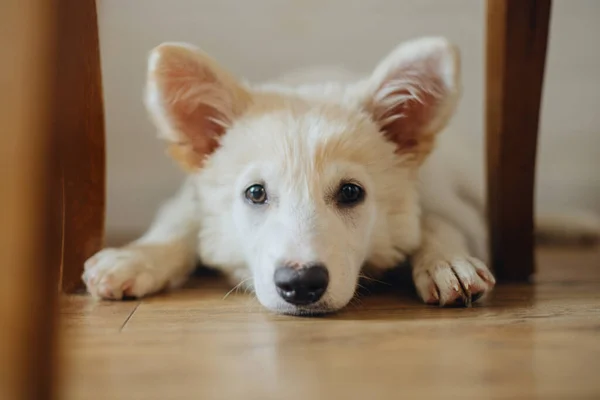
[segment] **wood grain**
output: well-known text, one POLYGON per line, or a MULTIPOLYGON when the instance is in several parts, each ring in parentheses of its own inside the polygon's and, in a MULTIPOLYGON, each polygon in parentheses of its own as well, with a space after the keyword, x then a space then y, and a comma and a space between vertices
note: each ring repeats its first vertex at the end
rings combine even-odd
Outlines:
POLYGON ((58 174, 49 155, 55 151, 53 138, 52 107, 54 96, 53 81, 56 19, 54 2, 49 0, 9 0, 0 2, 0 46, 2 50, 0 58, 0 118, 3 134, 0 139, 0 180, 1 184, 0 207, 0 313, 0 399, 15 400, 44 400, 57 398, 56 315, 57 284, 61 253, 60 219, 55 218, 53 203, 44 201, 52 194, 58 174))
POLYGON ((59 17, 58 46, 57 94, 54 111, 56 128, 60 148, 56 155, 61 166, 62 176, 62 213, 64 238, 61 289, 66 292, 70 293, 82 288, 81 275, 83 271, 83 262, 101 248, 103 243, 105 203, 105 147, 103 102, 96 5, 94 0, 57 0, 57 8, 59 17))
POLYGON ((69 296, 63 300, 64 331, 69 343, 66 400, 104 400, 134 398, 149 400, 178 399, 369 399, 591 399, 600 397, 600 381, 596 378, 600 365, 600 268, 600 249, 584 251, 551 249, 540 252, 539 282, 534 285, 516 283, 501 285, 484 306, 470 308, 443 309, 421 304, 412 290, 386 286, 371 294, 364 294, 340 314, 319 318, 305 318, 274 315, 264 310, 250 294, 234 293, 223 299, 230 287, 222 279, 202 277, 191 282, 184 289, 133 302, 97 302, 86 296, 69 296))
POLYGON ((500 280, 527 281, 534 271, 534 192, 537 138, 551 4, 551 0, 487 0, 487 97, 486 101, 487 169, 487 199, 490 228, 490 242, 493 267, 500 280))

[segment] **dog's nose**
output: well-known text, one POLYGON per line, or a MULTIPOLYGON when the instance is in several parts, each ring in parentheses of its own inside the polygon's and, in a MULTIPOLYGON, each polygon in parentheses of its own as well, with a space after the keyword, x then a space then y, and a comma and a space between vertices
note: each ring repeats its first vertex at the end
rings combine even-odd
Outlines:
POLYGON ((274 280, 279 295, 287 302, 296 305, 306 305, 317 302, 322 296, 326 290, 329 282, 329 276, 328 271, 324 265, 318 264, 314 264, 309 266, 298 268, 287 266, 280 267, 275 271, 274 280))

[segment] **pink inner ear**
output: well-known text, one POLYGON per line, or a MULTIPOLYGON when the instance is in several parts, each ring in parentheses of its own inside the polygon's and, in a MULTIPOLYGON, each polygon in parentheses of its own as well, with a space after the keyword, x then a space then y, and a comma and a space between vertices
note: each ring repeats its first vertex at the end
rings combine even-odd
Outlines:
POLYGON ((224 133, 226 125, 229 121, 227 113, 223 111, 231 101, 227 91, 222 86, 213 72, 189 56, 174 51, 169 54, 162 54, 161 63, 155 71, 155 77, 166 115, 174 129, 182 135, 182 143, 191 146, 196 155, 206 155, 212 153, 218 146, 218 137, 224 133))
POLYGON ((173 105, 171 112, 179 117, 175 125, 178 130, 187 134, 187 141, 197 155, 207 155, 212 153, 219 145, 218 139, 224 132, 225 128, 209 118, 207 116, 216 114, 216 110, 209 106, 203 104, 199 104, 194 112, 188 113, 184 110, 180 110, 181 106, 173 105))
POLYGON ((438 65, 437 60, 425 60, 415 64, 397 69, 385 79, 377 91, 374 100, 374 117, 380 124, 382 131, 389 140, 397 144, 397 153, 403 153, 428 152, 433 143, 435 132, 428 132, 428 126, 436 117, 442 103, 448 91, 436 70, 438 65))

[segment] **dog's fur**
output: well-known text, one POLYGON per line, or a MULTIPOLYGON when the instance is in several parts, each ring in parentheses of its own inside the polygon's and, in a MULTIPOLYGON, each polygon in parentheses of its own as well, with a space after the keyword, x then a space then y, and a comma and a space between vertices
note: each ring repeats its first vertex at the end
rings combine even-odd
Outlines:
MULTIPOLYGON (((151 52, 145 103, 160 134, 168 143, 170 154, 191 173, 179 193, 163 206, 148 233, 124 248, 103 250, 86 262, 83 278, 92 296, 116 300, 128 295, 140 297, 183 284, 199 259, 205 264, 220 268, 237 281, 251 285, 263 306, 278 312, 297 314, 334 311, 343 308, 353 297, 360 274, 377 275, 410 257, 415 287, 424 302, 438 304, 467 304, 492 290, 496 280, 486 266, 487 258, 484 214, 482 165, 469 165, 470 151, 455 137, 445 134, 437 138, 455 109, 460 91, 458 51, 443 38, 424 38, 403 44, 388 55, 368 78, 355 80, 348 74, 337 71, 314 73, 291 74, 278 82, 255 86, 237 80, 201 51, 185 44, 163 44, 151 52), (318 262, 326 266, 331 280, 323 298, 311 306, 294 306, 284 301, 276 292, 273 278, 276 267, 289 262, 302 265, 318 262), (367 193, 362 203, 350 208, 341 208, 333 199, 342 182, 355 182, 367 193), (245 188, 257 183, 265 185, 269 201, 263 205, 250 204, 244 197, 245 188), (310 82, 319 74, 327 83, 310 82)), ((597 225, 568 220, 567 235, 598 234, 597 225)))

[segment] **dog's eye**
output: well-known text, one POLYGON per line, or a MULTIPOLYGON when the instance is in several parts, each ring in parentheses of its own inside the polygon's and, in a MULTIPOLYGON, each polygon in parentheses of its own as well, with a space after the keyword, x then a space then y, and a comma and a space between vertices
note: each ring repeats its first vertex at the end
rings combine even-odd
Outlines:
POLYGON ((339 190, 336 198, 337 202, 340 206, 352 206, 357 204, 363 200, 365 195, 363 189, 359 186, 355 184, 350 183, 346 183, 341 186, 339 190))
POLYGON ((255 204, 264 204, 267 200, 267 195, 266 190, 263 185, 258 184, 254 184, 246 189, 245 194, 246 199, 255 204))

